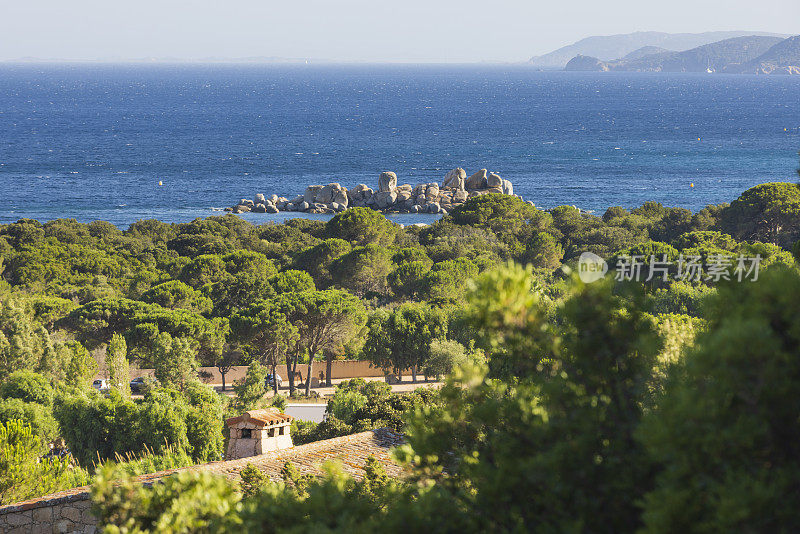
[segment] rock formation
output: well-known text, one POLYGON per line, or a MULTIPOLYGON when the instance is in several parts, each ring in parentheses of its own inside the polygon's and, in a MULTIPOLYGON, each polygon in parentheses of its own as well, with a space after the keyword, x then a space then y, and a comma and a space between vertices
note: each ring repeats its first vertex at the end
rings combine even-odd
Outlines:
POLYGON ((487 169, 481 169, 481 170, 472 175, 466 179, 465 185, 466 189, 474 190, 478 190, 483 189, 487 187, 487 169))
POLYGON ((459 190, 463 190, 465 187, 466 175, 466 171, 461 168, 457 168, 448 172, 445 176, 443 183, 443 187, 448 188, 459 190))
POLYGON ((277 213, 281 211, 332 214, 353 207, 367 207, 389 213, 418 213, 445 214, 472 197, 492 193, 513 195, 513 184, 496 173, 483 169, 468 177, 464 168, 457 168, 446 173, 441 185, 437 182, 420 183, 415 186, 408 184, 398 185, 397 175, 393 172, 382 172, 378 179, 378 188, 376 192, 364 183, 348 189, 337 183, 308 186, 304 193, 290 200, 274 194, 267 196, 260 193, 255 195, 253 200, 241 199, 237 205, 225 210, 234 213, 277 213))
POLYGON ((393 172, 382 172, 379 178, 379 192, 389 192, 394 191, 397 185, 397 175, 393 172))
POLYGON ((491 188, 495 188, 499 187, 502 188, 503 184, 503 180, 498 174, 494 173, 489 173, 486 180, 487 184, 487 187, 491 188))

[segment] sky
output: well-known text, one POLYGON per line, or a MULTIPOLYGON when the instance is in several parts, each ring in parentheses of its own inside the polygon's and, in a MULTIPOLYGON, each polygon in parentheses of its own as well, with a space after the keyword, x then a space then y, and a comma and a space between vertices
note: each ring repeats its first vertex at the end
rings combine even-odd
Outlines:
POLYGON ((0 60, 27 58, 81 60, 125 60, 145 58, 166 58, 193 60, 208 58, 278 57, 320 60, 384 62, 444 62, 523 61, 585 37, 639 31, 696 32, 723 30, 747 30, 800 34, 800 0, 594 0, 363 0, 0 0, 0 60))

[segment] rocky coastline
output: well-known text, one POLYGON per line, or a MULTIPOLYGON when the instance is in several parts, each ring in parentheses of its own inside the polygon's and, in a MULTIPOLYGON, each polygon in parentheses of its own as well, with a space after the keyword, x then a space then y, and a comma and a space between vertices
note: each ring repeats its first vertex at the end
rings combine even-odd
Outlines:
POLYGON ((469 176, 463 168, 456 168, 446 174, 441 184, 436 182, 398 185, 397 175, 393 172, 381 172, 376 191, 365 184, 361 184, 349 189, 338 183, 308 186, 304 194, 291 199, 273 194, 268 196, 258 192, 252 200, 242 198, 237 205, 224 210, 235 213, 278 213, 283 211, 322 214, 331 214, 343 211, 351 207, 367 207, 386 213, 416 213, 445 214, 472 197, 493 193, 514 195, 512 183, 496 173, 483 169, 469 176))

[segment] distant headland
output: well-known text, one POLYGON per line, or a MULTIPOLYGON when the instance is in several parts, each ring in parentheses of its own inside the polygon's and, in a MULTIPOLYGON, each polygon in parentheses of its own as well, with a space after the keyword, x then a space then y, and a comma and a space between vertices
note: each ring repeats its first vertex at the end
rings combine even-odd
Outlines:
POLYGON ((782 74, 795 75, 800 74, 800 36, 785 38, 758 35, 732 38, 704 45, 684 51, 673 51, 649 45, 631 52, 621 58, 608 61, 596 57, 579 54, 570 60, 564 68, 568 71, 588 71, 599 72, 616 71, 639 72, 693 72, 743 74, 782 74))
POLYGON ((563 70, 569 61, 579 55, 593 57, 605 62, 625 58, 630 59, 640 53, 651 54, 661 52, 682 52, 725 40, 742 37, 763 36, 781 39, 786 39, 791 35, 754 31, 721 31, 698 33, 670 33, 647 31, 639 31, 634 33, 588 37, 548 53, 533 57, 529 61, 529 65, 544 69, 563 70))

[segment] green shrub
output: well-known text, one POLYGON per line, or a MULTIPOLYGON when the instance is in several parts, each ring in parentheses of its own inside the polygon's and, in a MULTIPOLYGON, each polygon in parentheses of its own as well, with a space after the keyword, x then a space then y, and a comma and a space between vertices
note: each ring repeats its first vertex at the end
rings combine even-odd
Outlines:
POLYGON ((44 405, 49 405, 52 403, 53 391, 48 379, 40 374, 27 370, 19 370, 10 374, 0 385, 0 398, 13 398, 44 405))
POLYGON ((50 407, 37 403, 26 402, 20 399, 12 398, 0 400, 0 423, 7 423, 14 420, 19 420, 24 421, 31 427, 33 434, 37 436, 45 443, 53 443, 60 436, 59 425, 50 407))
POLYGON ((681 366, 667 383, 664 396, 638 433, 660 468, 655 488, 644 500, 644 518, 647 532, 697 532, 794 531, 800 528, 797 511, 800 500, 793 488, 800 474, 800 430, 796 423, 800 416, 800 410, 794 399, 800 398, 800 360, 796 357, 800 342, 800 275, 793 269, 772 269, 763 273, 758 282, 731 283, 720 287, 718 295, 709 301, 707 331, 700 334, 681 366))
POLYGON ((31 426, 20 420, 12 420, 0 424, 0 506, 24 500, 84 484, 88 481, 86 473, 79 469, 75 469, 70 466, 68 457, 58 458, 42 458, 48 447, 34 432, 31 426))

